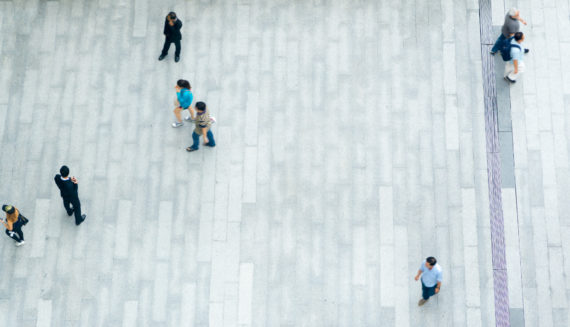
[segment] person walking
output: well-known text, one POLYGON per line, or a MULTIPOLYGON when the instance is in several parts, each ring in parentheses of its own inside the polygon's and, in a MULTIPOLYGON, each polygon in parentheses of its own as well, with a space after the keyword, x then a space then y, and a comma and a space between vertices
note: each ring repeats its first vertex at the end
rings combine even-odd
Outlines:
POLYGON ((54 180, 60 191, 60 194, 63 200, 63 204, 69 216, 75 213, 75 221, 76 225, 80 225, 86 218, 86 215, 81 213, 81 207, 78 195, 78 185, 76 177, 69 177, 69 168, 65 165, 60 168, 60 174, 55 174, 54 180))
POLYGON ((427 257, 425 263, 422 263, 415 277, 415 279, 417 282, 421 275, 422 291, 422 298, 418 301, 418 306, 421 306, 425 304, 431 296, 439 293, 441 287, 442 281, 442 270, 437 261, 434 257, 427 257))
POLYGON ((28 223, 28 219, 22 215, 20 213, 18 209, 11 205, 3 205, 2 209, 6 214, 6 219, 1 221, 6 228, 6 234, 10 237, 16 241, 16 246, 21 246, 25 244, 24 239, 24 235, 22 229, 22 227, 28 223))
MULTIPOLYGON (((181 114, 183 110, 187 110, 190 106, 193 100, 193 95, 191 91, 191 87, 190 83, 186 80, 179 79, 175 87, 177 94, 177 98, 175 101, 175 106, 174 113, 176 117, 177 121, 172 124, 173 128, 179 127, 183 125, 182 118, 181 114)), ((192 117, 190 113, 184 120, 191 120, 192 117)))
POLYGON ((206 105, 204 102, 197 102, 195 106, 196 110, 196 116, 193 111, 194 110, 190 110, 192 120, 195 120, 195 128, 192 134, 193 144, 189 147, 185 149, 189 152, 198 150, 199 146, 199 140, 202 135, 204 139, 204 145, 206 146, 215 147, 215 142, 214 137, 211 131, 211 127, 212 121, 206 105))
MULTIPOLYGON (((527 25, 526 21, 520 17, 520 11, 515 8, 511 8, 506 15, 504 23, 502 27, 501 33, 494 45, 490 51, 491 55, 495 55, 497 51, 499 51, 505 41, 509 38, 513 36, 513 34, 520 31, 520 26, 519 22, 524 23, 522 24, 527 25)), ((525 50, 528 52, 528 49, 525 50)))
POLYGON ((525 70, 524 57, 524 53, 522 43, 525 38, 523 32, 516 32, 514 37, 511 41, 510 48, 510 55, 506 58, 511 60, 506 61, 504 74, 504 78, 507 82, 514 83, 525 70))
POLYGON ((171 43, 174 43, 176 48, 175 53, 175 62, 179 62, 180 58, 181 47, 180 43, 182 36, 180 30, 183 24, 177 17, 176 13, 171 12, 166 16, 163 33, 165 36, 165 40, 161 54, 158 59, 160 61, 164 59, 168 53, 171 43))

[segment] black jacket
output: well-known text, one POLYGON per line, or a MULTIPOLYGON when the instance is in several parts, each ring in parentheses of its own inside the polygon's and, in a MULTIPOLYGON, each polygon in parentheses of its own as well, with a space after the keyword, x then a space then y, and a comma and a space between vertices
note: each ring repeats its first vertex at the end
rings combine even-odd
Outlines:
POLYGON ((65 198, 69 198, 78 197, 78 185, 72 182, 71 179, 66 180, 62 180, 60 174, 57 174, 54 178, 54 180, 56 184, 60 190, 60 193, 61 197, 65 198))
POLYGON ((174 26, 170 26, 170 25, 167 18, 165 21, 164 28, 164 33, 168 39, 173 40, 181 40, 182 38, 180 30, 182 26, 182 22, 178 19, 175 21, 174 26))

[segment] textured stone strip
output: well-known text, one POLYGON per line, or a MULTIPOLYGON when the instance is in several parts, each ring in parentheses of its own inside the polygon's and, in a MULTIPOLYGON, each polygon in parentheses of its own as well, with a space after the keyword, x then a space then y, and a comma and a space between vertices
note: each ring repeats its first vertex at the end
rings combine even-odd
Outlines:
POLYGON ((490 219, 494 284, 495 314, 496 326, 510 326, 510 320, 508 290, 506 262, 506 255, 501 190, 501 176, 498 131, 495 74, 493 57, 489 53, 493 43, 492 29, 491 0, 479 0, 480 16, 480 31, 483 85, 484 90, 485 118, 488 182, 489 190, 490 219))

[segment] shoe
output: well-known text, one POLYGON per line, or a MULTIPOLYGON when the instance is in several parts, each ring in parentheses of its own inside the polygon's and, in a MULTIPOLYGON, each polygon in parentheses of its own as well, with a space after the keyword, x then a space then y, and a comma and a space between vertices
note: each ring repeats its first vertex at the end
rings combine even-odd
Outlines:
POLYGON ((17 241, 16 246, 19 247, 25 244, 25 242, 23 241, 19 242, 18 243, 17 241))
POLYGON ((161 54, 158 59, 160 61, 161 61, 167 56, 165 54, 161 54))
POLYGON ((187 116, 189 117, 185 117, 184 120, 189 121, 193 121, 191 122, 195 121, 190 117, 192 116, 187 116))
POLYGON ((82 220, 78 223, 76 223, 77 227, 79 225, 84 221, 85 221, 86 217, 86 214, 84 214, 80 217, 82 217, 82 220))
POLYGON ((67 212, 68 216, 72 216, 74 212, 75 211, 69 211, 67 212))
POLYGON ((504 79, 508 82, 513 84, 517 82, 514 80, 510 80, 512 79, 508 78, 508 76, 505 76, 504 79))
POLYGON ((427 301, 428 300, 424 300, 423 298, 419 300, 418 305, 419 306, 423 306, 427 301))
POLYGON ((175 62, 179 62, 180 58, 179 56, 175 56, 175 62))
POLYGON ((494 56, 496 53, 497 52, 490 51, 490 54, 494 56))
POLYGON ((188 147, 187 146, 186 151, 191 152, 199 150, 191 147, 188 147))
POLYGON ((529 49, 525 49, 524 52, 525 54, 530 52, 530 50, 529 49))
POLYGON ((182 126, 183 126, 183 123, 179 122, 174 122, 173 124, 172 122, 172 127, 175 128, 182 126))

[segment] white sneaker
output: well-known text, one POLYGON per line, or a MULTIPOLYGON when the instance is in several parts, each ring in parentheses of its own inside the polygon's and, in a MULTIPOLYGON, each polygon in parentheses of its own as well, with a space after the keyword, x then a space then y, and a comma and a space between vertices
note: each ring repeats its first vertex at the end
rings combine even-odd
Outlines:
POLYGON ((23 245, 26 243, 23 241, 20 242, 15 245, 18 246, 18 247, 23 245))
POLYGON ((172 127, 175 128, 183 126, 183 123, 179 122, 174 122, 173 124, 172 122, 172 127))
POLYGON ((190 117, 192 116, 187 116, 189 117, 185 117, 184 120, 189 121, 195 121, 190 117))

